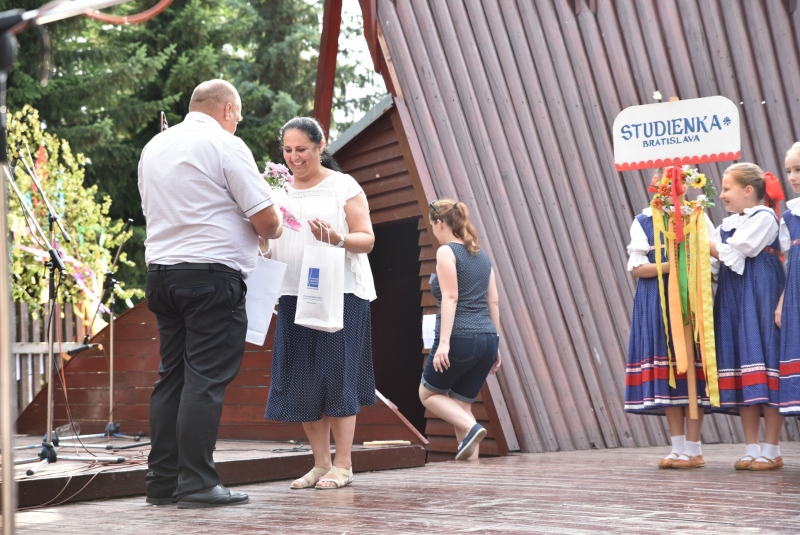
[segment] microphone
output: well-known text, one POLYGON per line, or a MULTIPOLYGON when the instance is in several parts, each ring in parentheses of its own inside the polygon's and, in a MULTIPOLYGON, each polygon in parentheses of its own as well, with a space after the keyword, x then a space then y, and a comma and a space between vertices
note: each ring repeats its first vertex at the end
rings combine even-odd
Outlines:
POLYGON ((13 10, 3 11, 0 15, 0 33, 4 33, 23 21, 23 13, 24 13, 22 9, 11 9, 13 10))
POLYGON ((84 351, 91 349, 98 348, 101 350, 104 349, 102 345, 98 343, 86 344, 85 343, 80 346, 71 350, 67 351, 67 355, 73 356, 84 351))

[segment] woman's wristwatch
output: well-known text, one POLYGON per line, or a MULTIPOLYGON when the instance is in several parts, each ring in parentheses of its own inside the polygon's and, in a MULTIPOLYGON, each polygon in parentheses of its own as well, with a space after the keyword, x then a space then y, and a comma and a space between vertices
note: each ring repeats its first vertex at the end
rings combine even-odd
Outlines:
POLYGON ((338 247, 343 248, 345 243, 345 237, 343 233, 341 239, 335 246, 338 247))

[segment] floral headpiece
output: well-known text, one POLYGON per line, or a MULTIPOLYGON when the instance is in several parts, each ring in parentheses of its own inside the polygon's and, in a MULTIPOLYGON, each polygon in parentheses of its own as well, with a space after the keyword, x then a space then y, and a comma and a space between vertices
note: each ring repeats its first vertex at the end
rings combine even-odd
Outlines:
MULTIPOLYGON (((676 166, 667 169, 663 178, 655 181, 649 186, 649 191, 656 193, 651 200, 651 208, 655 213, 662 212, 674 218, 675 208, 679 201, 679 197, 684 195, 687 186, 697 189, 701 189, 703 193, 693 200, 684 200, 680 206, 682 216, 687 217, 696 211, 702 210, 714 205, 713 198, 717 192, 712 180, 710 180, 696 169, 686 169, 676 166)), ((680 243, 683 239, 683 217, 675 219, 676 242, 680 243)))

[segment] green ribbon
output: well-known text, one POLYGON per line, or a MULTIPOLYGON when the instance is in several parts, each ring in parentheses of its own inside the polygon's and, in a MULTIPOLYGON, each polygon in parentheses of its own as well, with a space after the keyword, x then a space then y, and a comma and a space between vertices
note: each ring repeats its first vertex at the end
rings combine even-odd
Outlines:
POLYGON ((679 269, 678 275, 682 309, 682 313, 684 325, 688 324, 690 320, 690 315, 688 299, 688 270, 686 254, 685 240, 679 244, 677 253, 678 257, 679 269))

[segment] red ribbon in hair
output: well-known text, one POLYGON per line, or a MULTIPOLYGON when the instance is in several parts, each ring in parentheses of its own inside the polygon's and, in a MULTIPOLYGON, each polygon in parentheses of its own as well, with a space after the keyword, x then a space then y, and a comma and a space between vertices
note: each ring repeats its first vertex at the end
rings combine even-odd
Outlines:
POLYGON ((779 180, 777 177, 770 172, 766 172, 764 176, 766 189, 766 199, 768 207, 771 204, 776 213, 779 218, 780 214, 778 202, 785 199, 785 195, 779 180))
POLYGON ((683 222, 682 207, 682 203, 679 197, 685 194, 685 187, 683 181, 683 172, 682 168, 678 166, 670 167, 666 172, 666 176, 671 180, 673 205, 675 212, 675 235, 676 233, 675 243, 681 243, 684 239, 683 222))

